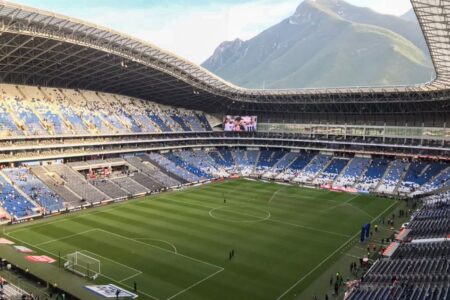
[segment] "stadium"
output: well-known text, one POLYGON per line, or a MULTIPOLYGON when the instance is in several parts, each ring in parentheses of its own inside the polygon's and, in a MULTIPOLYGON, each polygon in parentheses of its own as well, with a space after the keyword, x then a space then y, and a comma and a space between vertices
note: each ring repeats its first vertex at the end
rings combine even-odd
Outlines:
POLYGON ((0 220, 2 224, 0 243, 1 299, 101 299, 105 298, 174 299, 450 299, 450 125, 450 0, 411 0, 432 58, 436 76, 428 83, 409 86, 278 90, 248 89, 233 85, 197 65, 137 38, 66 16, 0 0, 0 169, 0 220))

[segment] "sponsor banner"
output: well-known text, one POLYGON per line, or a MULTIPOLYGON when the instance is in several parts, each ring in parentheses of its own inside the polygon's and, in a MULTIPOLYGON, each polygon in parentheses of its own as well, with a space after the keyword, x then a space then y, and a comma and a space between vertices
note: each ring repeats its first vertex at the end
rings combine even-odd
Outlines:
POLYGON ((350 187, 340 186, 324 185, 320 187, 328 189, 331 191, 340 191, 352 193, 358 193, 358 190, 354 188, 350 187))
POLYGON ((40 263, 54 263, 56 260, 50 257, 44 255, 40 256, 27 256, 24 258, 31 262, 40 263))
POLYGON ((100 295, 106 298, 130 298, 134 299, 138 297, 138 295, 123 289, 117 286, 112 284, 107 284, 109 285, 88 285, 84 287, 96 294, 100 295))
POLYGON ((18 251, 22 253, 33 253, 34 251, 24 246, 14 246, 14 248, 18 251))
POLYGON ((11 224, 19 224, 27 222, 33 220, 32 218, 28 219, 25 219, 12 221, 11 224))
POLYGON ((4 238, 0 238, 0 244, 12 245, 15 243, 9 240, 4 238))

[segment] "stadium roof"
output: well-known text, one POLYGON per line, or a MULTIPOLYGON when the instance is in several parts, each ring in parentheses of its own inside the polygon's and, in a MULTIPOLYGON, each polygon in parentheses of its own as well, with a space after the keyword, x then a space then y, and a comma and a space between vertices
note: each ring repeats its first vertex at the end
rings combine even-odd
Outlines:
POLYGON ((389 111, 393 113, 407 113, 407 111, 446 112, 450 111, 450 0, 411 0, 428 44, 436 72, 436 79, 429 83, 411 86, 315 89, 263 90, 242 88, 227 82, 195 64, 146 42, 116 31, 65 16, 0 0, 0 82, 84 89, 116 93, 151 100, 158 102, 214 112, 233 111, 287 111, 298 110, 304 112, 324 111, 335 112, 349 111, 371 113, 389 111))

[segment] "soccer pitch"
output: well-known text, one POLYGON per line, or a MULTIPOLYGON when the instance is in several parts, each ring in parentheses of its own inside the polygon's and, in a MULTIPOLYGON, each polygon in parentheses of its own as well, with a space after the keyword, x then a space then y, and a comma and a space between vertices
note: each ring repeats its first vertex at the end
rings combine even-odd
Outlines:
MULTIPOLYGON (((378 219, 393 210, 397 202, 393 200, 284 185, 244 180, 236 180, 189 188, 181 191, 164 193, 145 198, 6 228, 6 237, 35 250, 39 254, 64 257, 77 251, 101 262, 100 275, 93 284, 111 283, 131 290, 136 281, 140 299, 264 299, 291 298, 303 290, 340 256, 345 246, 359 236, 361 225, 378 219), (229 251, 235 249, 235 257, 229 260, 229 251)), ((57 263, 48 268, 48 272, 59 272, 57 263)))

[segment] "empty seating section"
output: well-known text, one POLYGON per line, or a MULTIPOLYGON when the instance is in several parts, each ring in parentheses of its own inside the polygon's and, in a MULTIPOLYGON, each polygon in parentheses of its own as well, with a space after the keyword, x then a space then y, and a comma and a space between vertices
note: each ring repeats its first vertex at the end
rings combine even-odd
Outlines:
POLYGON ((172 187, 180 185, 180 182, 173 178, 162 172, 156 167, 147 161, 143 161, 140 157, 129 157, 125 159, 127 162, 138 170, 146 175, 158 183, 163 187, 172 187))
POLYGON ((450 242, 440 242, 418 243, 405 243, 401 245, 394 253, 391 258, 394 259, 404 259, 425 258, 439 258, 450 257, 450 242))
MULTIPOLYGON (((407 235, 407 240, 400 243, 390 257, 385 257, 377 260, 364 276, 362 281, 357 284, 350 292, 347 299, 355 300, 378 299, 385 300, 422 299, 445 300, 450 299, 450 262, 449 258, 450 252, 450 243, 446 238, 450 232, 450 192, 434 195, 424 199, 424 206, 413 214, 412 219, 407 228, 411 230, 407 235)), ((424 166, 416 168, 424 170, 424 166)))
POLYGON ((174 119, 169 116, 165 114, 159 114, 160 119, 162 120, 167 128, 169 128, 169 131, 180 132, 184 131, 180 125, 180 124, 174 121, 174 119))
POLYGON ((252 166, 255 166, 256 163, 258 158, 259 151, 255 150, 248 150, 247 153, 248 164, 252 166))
POLYGON ((378 287, 368 287, 364 286, 359 288, 354 294, 347 298, 349 300, 365 300, 369 299, 378 300, 421 300, 425 299, 442 300, 447 300, 450 296, 450 289, 448 285, 442 284, 434 284, 409 284, 402 286, 388 286, 386 285, 378 287))
POLYGON ((68 207, 77 207, 80 203, 81 197, 77 195, 66 187, 63 180, 58 180, 55 174, 49 173, 44 167, 40 166, 31 166, 31 172, 37 177, 52 190, 56 192, 58 195, 66 201, 68 207))
POLYGON ((288 152, 288 153, 283 152, 283 154, 285 154, 274 166, 275 169, 278 170, 283 170, 285 169, 298 157, 299 153, 292 152, 288 152))
POLYGON ((54 134, 57 135, 63 135, 70 134, 72 133, 70 129, 66 124, 64 121, 62 121, 60 116, 52 111, 49 107, 42 106, 38 106, 36 110, 41 111, 41 115, 43 119, 48 125, 49 130, 54 134))
POLYGON ((248 175, 252 173, 258 156, 258 152, 254 150, 246 151, 242 150, 238 150, 235 152, 235 156, 236 166, 240 171, 243 175, 248 175))
POLYGON ((428 164, 425 162, 412 162, 399 190, 400 192, 407 193, 412 192, 418 189, 428 182, 448 167, 448 164, 439 162, 435 162, 428 164))
POLYGON ((408 164, 400 160, 394 160, 390 165, 386 173, 386 174, 382 180, 380 185, 377 191, 383 193, 391 193, 395 191, 396 187, 400 180, 408 164))
POLYGON ((170 115, 171 118, 180 125, 184 132, 185 131, 192 131, 192 129, 187 125, 182 117, 177 115, 170 115))
POLYGON ((0 204, 6 211, 9 215, 17 219, 19 219, 32 216, 37 214, 37 208, 35 204, 34 204, 26 198, 11 185, 4 177, 0 175, 0 204))
POLYGON ((320 172, 322 170, 325 168, 332 158, 332 156, 330 155, 318 154, 310 162, 299 174, 294 180, 294 181, 303 182, 307 182, 313 180, 320 172))
POLYGON ((20 123, 27 129, 27 134, 32 135, 47 135, 48 133, 46 129, 44 129, 39 119, 29 106, 26 106, 18 97, 13 100, 7 101, 10 105, 12 112, 17 118, 20 123))
POLYGON ((71 125, 72 131, 76 134, 85 134, 89 133, 86 125, 80 116, 80 115, 73 111, 69 108, 62 105, 60 105, 60 110, 63 116, 71 125))
POLYGON ((112 183, 113 182, 121 188, 126 191, 131 195, 135 196, 145 194, 149 192, 150 190, 133 180, 132 178, 128 177, 122 177, 118 178, 111 179, 112 183))
POLYGON ((144 114, 134 114, 133 117, 132 117, 136 124, 139 124, 140 128, 143 128, 142 132, 161 132, 161 129, 157 126, 155 126, 153 122, 144 114))
POLYGON ((66 165, 59 164, 57 165, 53 165, 45 166, 48 170, 57 174, 65 183, 69 188, 83 199, 89 202, 93 203, 100 202, 111 198, 87 182, 81 175, 71 168, 66 165))
POLYGON ((121 199, 125 198, 130 195, 129 194, 117 185, 107 179, 98 179, 90 181, 91 184, 101 191, 107 195, 112 199, 121 199))
POLYGON ((130 177, 132 178, 132 179, 149 190, 152 191, 157 191, 159 190, 164 186, 162 185, 146 175, 142 173, 137 173, 130 177))
POLYGON ((220 165, 223 167, 227 168, 231 168, 233 165, 230 161, 226 161, 223 157, 219 151, 211 151, 208 153, 211 158, 216 162, 216 164, 220 165))
POLYGON ((7 108, 5 103, 0 103, 0 136, 22 135, 23 135, 23 132, 14 121, 7 108))
POLYGON ((155 153, 151 153, 147 155, 153 163, 154 163, 167 172, 173 174, 178 177, 187 182, 192 182, 199 181, 201 178, 185 169, 181 166, 179 166, 165 156, 160 154, 155 153))
POLYGON ((122 96, 88 91, 80 91, 39 87, 2 84, 0 88, 3 100, 0 106, 0 136, 25 135, 35 135, 100 134, 146 132, 154 132, 213 131, 208 122, 206 116, 202 113, 162 106, 151 102, 122 96))
POLYGON ((369 164, 370 162, 370 158, 356 157, 350 161, 342 175, 338 178, 334 185, 339 186, 353 186, 362 174, 369 164))
MULTIPOLYGON (((206 151, 202 150, 196 150, 192 152, 194 154, 195 158, 194 162, 198 162, 195 165, 199 167, 207 173, 211 174, 215 174, 219 173, 222 168, 222 166, 209 156, 206 151)), ((192 151, 189 151, 185 150, 184 153, 189 153, 192 151)))
POLYGON ((157 115, 153 114, 149 114, 150 119, 158 126, 161 128, 162 132, 170 132, 172 131, 170 127, 171 126, 167 124, 157 115))
POLYGON ((392 282, 393 280, 406 281, 412 283, 426 281, 447 281, 450 273, 450 261, 444 258, 416 258, 414 259, 383 259, 377 262, 371 269, 364 279, 366 283, 383 283, 392 282))
POLYGON ((446 238, 450 233, 450 203, 448 200, 450 196, 447 194, 447 203, 441 203, 438 205, 426 206, 412 216, 412 221, 408 224, 407 228, 411 230, 408 235, 408 238, 420 239, 433 238, 446 238))
POLYGON ((295 155, 293 162, 289 164, 287 168, 280 173, 280 174, 275 176, 276 179, 285 180, 291 180, 298 176, 305 166, 309 164, 309 163, 315 156, 314 154, 306 153, 296 153, 296 157, 295 155))
POLYGON ((341 173, 349 161, 348 159, 340 159, 334 158, 331 162, 316 178, 313 183, 320 184, 327 184, 333 182, 336 177, 341 173))
POLYGON ((205 179, 209 179, 213 177, 204 171, 192 164, 195 163, 201 163, 190 153, 186 152, 182 152, 177 154, 171 153, 167 153, 166 152, 165 157, 175 163, 176 165, 185 169, 191 173, 197 176, 200 180, 205 179), (188 159, 189 161, 190 162, 186 162, 184 159, 188 159), (184 158, 182 159, 181 156, 182 158, 184 154, 184 158))
POLYGON ((427 183, 425 184, 421 187, 419 192, 424 192, 424 193, 441 188, 448 185, 450 178, 450 167, 447 166, 444 170, 434 177, 427 183))
POLYGON ((257 165, 257 168, 267 169, 272 167, 287 153, 283 151, 262 150, 260 153, 257 165))
POLYGON ((205 131, 212 131, 211 125, 209 123, 205 115, 201 113, 196 114, 197 117, 202 124, 204 126, 202 126, 205 131))
POLYGON ((123 121, 126 123, 128 128, 134 133, 142 132, 142 130, 135 118, 132 117, 129 113, 122 109, 120 111, 120 116, 122 116, 123 121))
POLYGON ((224 160, 226 164, 225 165, 230 168, 234 166, 235 164, 232 153, 229 149, 220 149, 218 152, 220 153, 224 160))
POLYGON ((368 191, 376 187, 380 181, 389 165, 389 161, 385 159, 379 158, 374 158, 371 162, 363 176, 361 177, 356 186, 358 189, 368 191))
POLYGON ((53 191, 51 190, 33 174, 25 166, 20 168, 8 169, 3 169, 3 172, 32 199, 39 204, 49 212, 61 210, 65 207, 64 200, 53 191))
POLYGON ((292 170, 301 170, 310 163, 310 162, 314 157, 315 156, 314 154, 304 153, 300 153, 298 157, 289 165, 289 169, 292 170))
POLYGON ((197 115, 196 114, 194 115, 185 115, 184 114, 183 119, 186 124, 190 124, 192 131, 200 132, 205 131, 205 129, 204 125, 199 119, 197 115))

